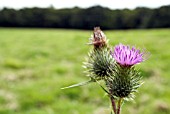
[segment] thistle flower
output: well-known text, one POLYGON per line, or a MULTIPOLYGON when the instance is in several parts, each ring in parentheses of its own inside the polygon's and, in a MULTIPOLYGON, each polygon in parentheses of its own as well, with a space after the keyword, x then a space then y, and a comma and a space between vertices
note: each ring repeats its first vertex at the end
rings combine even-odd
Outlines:
POLYGON ((95 26, 94 31, 92 36, 91 34, 90 43, 87 44, 94 45, 95 50, 96 49, 104 47, 107 47, 107 42, 108 42, 105 35, 101 30, 100 27, 96 27, 95 26))
POLYGON ((95 27, 93 34, 91 39, 90 37, 90 43, 87 43, 94 46, 94 49, 89 52, 86 61, 83 66, 87 75, 90 79, 87 81, 62 88, 63 89, 71 88, 73 87, 82 86, 88 84, 92 82, 95 82, 100 85, 100 86, 109 96, 112 104, 113 110, 115 114, 120 114, 120 111, 123 100, 128 100, 133 99, 134 95, 134 93, 138 91, 137 90, 143 83, 141 80, 141 76, 139 71, 134 68, 136 67, 132 65, 134 65, 142 62, 148 58, 146 58, 148 54, 148 53, 139 50, 139 49, 121 44, 117 45, 114 47, 114 51, 110 50, 109 46, 108 45, 108 40, 107 40, 105 35, 101 30, 99 27, 95 27), (104 81, 107 88, 103 87, 98 81, 100 81, 102 80, 104 81), (116 107, 116 103, 117 101, 117 105, 116 107))
POLYGON ((138 70, 137 71, 133 65, 143 62, 146 58, 148 54, 149 53, 147 53, 143 51, 142 52, 134 47, 130 48, 130 46, 122 45, 124 44, 118 44, 120 45, 116 45, 114 49, 114 52, 111 51, 111 54, 113 58, 114 58, 117 63, 118 64, 115 64, 114 74, 113 76, 114 78, 110 80, 107 80, 106 84, 110 91, 113 96, 123 98, 134 98, 131 96, 135 96, 132 94, 137 91, 137 87, 138 88, 142 85, 140 73, 138 70))
POLYGON ((144 61, 145 59, 146 61, 146 55, 148 55, 144 52, 142 52, 134 47, 130 48, 130 46, 122 45, 124 44, 118 44, 120 45, 116 45, 114 49, 114 52, 111 52, 111 54, 116 61, 118 63, 123 66, 132 66, 138 63, 140 63, 144 61))

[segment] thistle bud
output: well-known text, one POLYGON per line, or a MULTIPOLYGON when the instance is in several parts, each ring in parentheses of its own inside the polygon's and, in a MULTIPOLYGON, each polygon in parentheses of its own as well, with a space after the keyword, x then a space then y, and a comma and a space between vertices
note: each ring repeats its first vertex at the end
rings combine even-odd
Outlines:
POLYGON ((87 75, 91 77, 92 79, 99 80, 108 78, 113 72, 115 62, 111 55, 110 54, 110 50, 109 50, 106 48, 105 48, 101 50, 96 49, 98 50, 93 50, 87 55, 89 55, 86 62, 84 62, 84 67, 86 70, 87 75))

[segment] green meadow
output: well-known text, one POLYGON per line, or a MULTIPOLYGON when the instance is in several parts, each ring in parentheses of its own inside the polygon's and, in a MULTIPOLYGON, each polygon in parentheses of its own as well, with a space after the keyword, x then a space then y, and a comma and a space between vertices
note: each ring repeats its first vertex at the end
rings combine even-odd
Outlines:
MULTIPOLYGON (((49 29, 32 29, 0 28, 0 114, 110 114, 110 102, 108 97, 98 85, 93 83, 80 87, 62 90, 60 88, 88 80, 83 71, 82 65, 88 52, 92 47, 86 44, 93 31, 77 30, 49 29)), ((151 29, 147 30, 114 30, 104 31, 104 32, 109 40, 110 45, 115 45, 120 43, 132 45, 140 48, 145 49, 151 53, 149 59, 142 63, 137 65, 141 72, 142 72, 144 84, 139 88, 139 92, 135 94, 136 96, 134 101, 125 102, 122 110, 122 114, 170 114, 170 29, 151 29)))

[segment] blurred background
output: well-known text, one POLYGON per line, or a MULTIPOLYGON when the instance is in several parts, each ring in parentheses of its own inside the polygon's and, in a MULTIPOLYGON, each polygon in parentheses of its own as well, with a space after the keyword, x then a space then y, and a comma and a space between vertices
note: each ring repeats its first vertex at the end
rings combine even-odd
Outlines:
POLYGON ((115 45, 119 43, 134 45, 141 48, 146 48, 151 54, 150 58, 137 66, 140 70, 143 77, 144 83, 139 90, 134 101, 127 102, 123 105, 122 114, 170 114, 170 76, 170 53, 169 49, 170 37, 170 0, 137 0, 139 1, 131 0, 126 1, 120 0, 92 0, 87 2, 79 0, 74 0, 70 1, 66 0, 61 1, 57 0, 44 1, 40 0, 12 0, 0 0, 0 114, 110 114, 110 103, 109 99, 98 85, 92 83, 88 85, 80 87, 62 90, 60 88, 88 80, 88 79, 83 72, 82 62, 84 62, 88 52, 92 47, 86 45, 91 34, 93 34, 93 28, 96 26, 100 26, 109 40, 110 45, 115 45))

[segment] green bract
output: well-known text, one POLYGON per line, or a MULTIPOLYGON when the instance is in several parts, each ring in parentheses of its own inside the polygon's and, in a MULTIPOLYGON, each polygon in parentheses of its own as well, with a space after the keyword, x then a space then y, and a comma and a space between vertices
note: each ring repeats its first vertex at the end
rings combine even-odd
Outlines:
POLYGON ((123 67, 117 64, 114 71, 114 75, 113 78, 107 80, 106 83, 107 86, 109 90, 111 95, 116 97, 125 98, 130 98, 132 99, 134 95, 132 94, 137 91, 137 87, 138 88, 142 85, 141 78, 139 71, 137 70, 133 67, 123 67))

